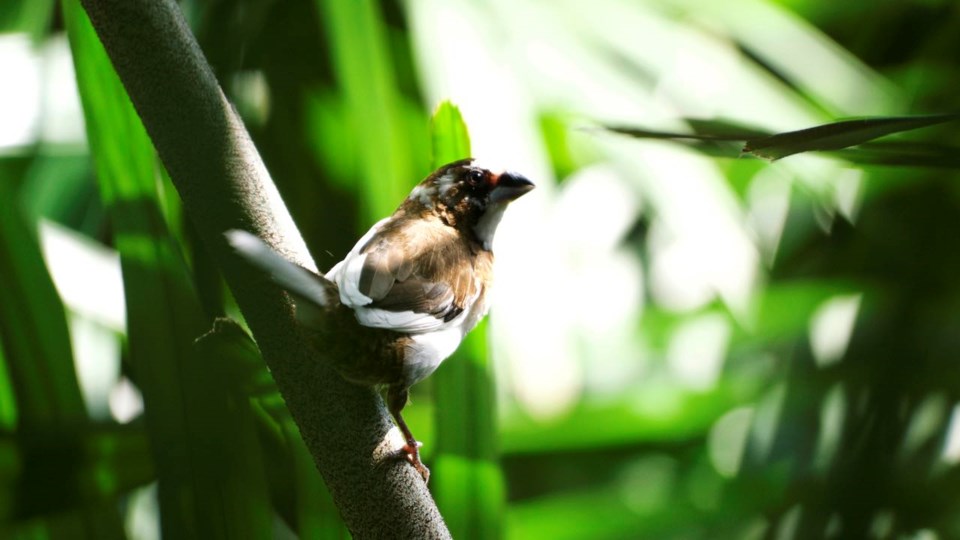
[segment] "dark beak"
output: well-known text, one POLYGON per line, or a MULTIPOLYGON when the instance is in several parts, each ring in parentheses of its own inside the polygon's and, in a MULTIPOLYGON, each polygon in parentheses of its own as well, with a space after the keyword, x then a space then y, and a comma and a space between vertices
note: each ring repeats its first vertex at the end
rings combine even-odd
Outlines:
POLYGON ((524 194, 532 190, 535 186, 530 180, 523 176, 512 172, 505 172, 496 177, 494 189, 490 192, 489 199, 491 203, 508 202, 515 200, 524 194))

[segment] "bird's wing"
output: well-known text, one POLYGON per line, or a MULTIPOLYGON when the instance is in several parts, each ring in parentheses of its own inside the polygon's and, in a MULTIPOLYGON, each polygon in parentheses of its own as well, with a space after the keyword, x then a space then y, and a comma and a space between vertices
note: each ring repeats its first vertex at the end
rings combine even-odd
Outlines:
POLYGON ((474 274, 470 248, 460 239, 455 230, 440 223, 413 222, 401 227, 384 226, 382 221, 373 233, 359 242, 356 248, 328 276, 339 284, 342 303, 355 309, 359 323, 366 326, 391 329, 399 332, 420 333, 436 331, 456 323, 457 317, 466 310, 479 295, 482 285, 474 274))

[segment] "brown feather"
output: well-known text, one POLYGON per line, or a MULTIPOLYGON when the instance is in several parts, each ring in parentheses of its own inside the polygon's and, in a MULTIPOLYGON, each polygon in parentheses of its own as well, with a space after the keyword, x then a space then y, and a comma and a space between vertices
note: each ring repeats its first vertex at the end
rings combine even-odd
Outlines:
POLYGON ((369 307, 399 312, 406 311, 429 314, 446 321, 450 321, 465 310, 467 301, 477 295, 479 283, 472 278, 477 249, 458 229, 445 224, 435 215, 428 214, 418 219, 399 219, 388 222, 362 249, 360 253, 366 255, 359 282, 359 291, 373 300, 369 307))

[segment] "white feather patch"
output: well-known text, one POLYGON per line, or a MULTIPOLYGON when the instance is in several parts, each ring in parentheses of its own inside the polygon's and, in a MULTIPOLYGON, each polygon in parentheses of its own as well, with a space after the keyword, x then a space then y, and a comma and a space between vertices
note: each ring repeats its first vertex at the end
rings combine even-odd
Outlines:
POLYGON ((371 303, 373 299, 360 292, 359 285, 363 268, 367 255, 354 255, 352 252, 345 261, 339 276, 338 282, 341 301, 344 305, 352 307, 358 307, 367 305, 371 303))
POLYGON ((433 373, 443 360, 450 356, 458 347, 463 337, 464 333, 458 325, 444 330, 423 334, 412 335, 412 344, 407 345, 404 364, 404 379, 412 385, 433 373))
POLYGON ((362 247, 366 245, 389 218, 384 218, 375 224, 355 245, 343 260, 335 265, 326 275, 327 279, 336 283, 339 287, 341 303, 349 307, 363 306, 371 303, 372 299, 360 293, 359 288, 360 275, 365 257, 359 253, 362 247))
POLYGON ((454 186, 456 178, 452 172, 447 172, 438 179, 437 184, 439 190, 439 194, 441 198, 445 198, 447 196, 447 192, 454 186))
POLYGON ((419 313, 408 310, 403 312, 385 310, 377 308, 357 307, 355 311, 358 322, 364 326, 388 329, 416 335, 440 332, 455 329, 459 332, 461 337, 474 327, 486 312, 477 312, 474 308, 480 293, 480 289, 478 284, 476 293, 466 301, 465 309, 456 317, 447 321, 427 313, 419 313))
POLYGON ((433 332, 451 324, 435 317, 430 314, 418 313, 411 311, 390 311, 376 308, 356 307, 355 311, 358 322, 364 326, 388 329, 408 333, 418 333, 433 332))
POLYGON ((408 199, 417 201, 424 206, 428 208, 433 208, 433 201, 437 191, 435 187, 430 186, 418 185, 412 191, 408 198, 408 199))
POLYGON ((496 203, 487 207, 486 211, 475 226, 474 231, 486 250, 491 250, 494 236, 497 228, 502 218, 507 205, 502 203, 496 203))

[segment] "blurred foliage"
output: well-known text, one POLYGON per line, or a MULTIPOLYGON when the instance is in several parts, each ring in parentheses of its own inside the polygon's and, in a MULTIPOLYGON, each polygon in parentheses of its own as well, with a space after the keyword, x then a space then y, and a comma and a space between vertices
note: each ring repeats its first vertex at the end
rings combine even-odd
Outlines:
MULTIPOLYGON (((456 538, 498 538, 502 536, 505 492, 503 476, 498 463, 498 443, 496 430, 493 372, 487 345, 487 326, 482 321, 467 337, 449 362, 445 361, 432 377, 435 398, 434 417, 438 435, 431 489, 452 536, 456 538), (470 429, 462 429, 464 419, 469 419, 470 429)), ((437 108, 433 115, 431 124, 433 167, 437 168, 450 162, 471 157, 469 134, 459 109, 445 100, 437 108)))
MULTIPOLYGON (((960 538, 960 337, 958 130, 954 121, 866 142, 910 126, 890 120, 803 131, 845 117, 952 119, 960 108, 960 7, 951 0, 831 3, 806 0, 677 0, 561 2, 182 0, 181 5, 227 94, 237 106, 321 269, 331 267, 373 222, 388 213, 432 167, 472 152, 513 160, 540 184, 505 220, 526 215, 527 244, 504 246, 504 305, 433 378, 415 388, 407 419, 422 440, 438 504, 457 538, 960 538), (775 147, 759 152, 775 162, 739 158, 744 142, 763 137, 775 147), (784 133, 837 136, 841 137, 784 148, 784 133), (625 126, 632 139, 594 129, 596 125, 625 126), (832 150, 824 156, 789 155, 810 149, 832 150)), ((230 295, 179 207, 178 199, 77 1, 7 0, 0 4, 0 129, 0 153, 0 536, 15 538, 154 538, 220 538, 342 538, 348 535, 258 352, 240 325, 230 295), (76 233, 66 248, 49 237, 51 221, 76 233)))

